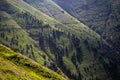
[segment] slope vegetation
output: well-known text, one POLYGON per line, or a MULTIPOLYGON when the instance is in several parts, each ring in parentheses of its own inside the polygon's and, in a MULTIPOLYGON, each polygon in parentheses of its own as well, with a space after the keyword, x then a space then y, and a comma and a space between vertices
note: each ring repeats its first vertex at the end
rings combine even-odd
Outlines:
POLYGON ((37 47, 34 46, 36 46, 36 42, 31 38, 29 36, 27 32, 24 32, 26 31, 22 29, 16 22, 17 21, 14 21, 12 17, 7 13, 3 11, 0 11, 0 15, 1 19, 0 24, 1 25, 0 28, 1 29, 0 34, 1 35, 0 38, 1 39, 0 42, 6 45, 7 46, 8 46, 13 49, 15 49, 15 50, 20 52, 25 55, 37 61, 41 64, 44 64, 44 60, 45 61, 43 57, 42 57, 43 55, 46 56, 46 61, 47 59, 47 57, 45 53, 41 51, 39 51, 37 47))
POLYGON ((57 3, 69 13, 75 17, 79 20, 84 23, 92 29, 101 35, 102 37, 103 38, 111 44, 114 48, 120 52, 120 46, 118 45, 120 42, 120 37, 119 39, 120 35, 119 36, 120 29, 119 29, 120 27, 120 8, 119 10, 120 5, 120 1, 118 0, 100 0, 102 1, 96 0, 88 0, 90 1, 84 0, 75 0, 77 1, 71 0, 67 1, 63 0, 53 0, 57 3))
POLYGON ((15 52, 9 48, 6 47, 1 44, 0 45, 0 79, 5 80, 19 80, 23 79, 28 80, 66 80, 65 78, 59 75, 51 70, 48 69, 44 67, 30 59, 24 56, 17 52, 15 52))
MULTIPOLYGON (((1 42, 10 47, 13 45, 15 46, 14 48, 18 47, 19 50, 16 50, 27 55, 31 55, 27 57, 29 57, 42 64, 56 71, 61 74, 63 74, 62 71, 71 79, 76 80, 91 80, 89 79, 98 80, 96 79, 105 80, 110 80, 112 79, 111 75, 113 75, 116 71, 112 74, 110 73, 109 69, 113 69, 111 67, 111 65, 115 59, 116 63, 120 62, 119 61, 119 57, 117 58, 113 57, 113 59, 111 58, 112 54, 117 52, 115 52, 110 50, 108 50, 112 48, 102 39, 101 39, 99 35, 80 22, 76 19, 72 17, 66 12, 53 2, 51 0, 47 0, 41 1, 38 4, 39 0, 24 0, 26 1, 20 0, 1 0, 0 8, 1 10, 1 17, 4 15, 2 14, 12 17, 2 22, 4 19, 1 20, 1 24, 7 23, 8 25, 12 24, 7 22, 12 21, 13 21, 15 25, 20 26, 18 27, 22 29, 19 36, 17 33, 17 35, 18 39, 14 37, 15 41, 13 44, 8 44, 12 42, 12 41, 11 37, 7 37, 8 39, 9 40, 5 40, 3 36, 6 36, 8 32, 9 32, 9 36, 13 36, 16 35, 14 31, 12 34, 12 32, 2 30, 1 37, 1 42), (40 3, 44 3, 44 7, 45 8, 50 11, 53 10, 52 13, 47 14, 43 11, 44 9, 37 9, 41 7, 34 6, 36 5, 34 4, 42 6, 41 5, 40 3), (60 14, 59 16, 50 16, 57 12, 61 13, 60 14), (66 18, 66 20, 62 19, 60 19, 60 16, 66 18), (23 48, 27 51, 20 51, 21 48, 23 48), (49 5, 45 5, 49 3, 50 1, 50 6, 53 6, 48 8, 49 5), (28 45, 23 46, 23 42, 28 45), (25 35, 21 36, 23 33, 25 35), (17 46, 22 45, 21 47, 17 46), (35 48, 35 52, 33 52, 34 50, 35 48), (72 18, 72 20, 69 19, 72 18), (71 23, 74 22, 76 23, 71 23), (5 33, 4 35, 2 34, 5 33), (18 44, 20 45, 15 45, 18 44)), ((1 25, 1 26, 1 29, 5 26, 1 25)), ((5 27, 9 28, 9 25, 5 27)), ((16 26, 12 26, 15 27, 16 29, 16 26)), ((19 33, 19 31, 16 32, 19 33)))

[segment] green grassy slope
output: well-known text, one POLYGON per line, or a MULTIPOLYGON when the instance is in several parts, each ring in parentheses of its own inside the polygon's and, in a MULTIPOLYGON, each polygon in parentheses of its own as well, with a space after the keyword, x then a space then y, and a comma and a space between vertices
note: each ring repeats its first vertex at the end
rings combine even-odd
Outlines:
POLYGON ((59 75, 53 71, 46 68, 37 63, 30 59, 24 56, 17 52, 12 51, 11 49, 6 47, 1 44, 0 45, 0 79, 3 80, 22 80, 20 79, 24 80, 22 79, 29 80, 66 80, 65 78, 59 75))
POLYGON ((80 22, 75 18, 71 16, 65 11, 61 8, 55 3, 51 0, 43 0, 45 1, 37 0, 23 0, 28 3, 39 10, 48 15, 54 18, 64 24, 79 24, 80 22))
POLYGON ((59 28, 68 32, 72 32, 72 34, 78 34, 79 37, 81 34, 81 37, 83 33, 85 39, 86 37, 93 38, 100 38, 100 36, 93 31, 91 30, 83 24, 82 23, 74 24, 69 25, 71 24, 65 25, 63 24, 53 18, 48 16, 49 15, 46 15, 40 11, 26 3, 22 0, 18 1, 14 0, 8 0, 8 2, 15 6, 17 6, 21 9, 26 11, 30 13, 40 20, 41 20, 45 23, 43 24, 49 24, 51 27, 56 28, 54 27, 59 27, 59 28))
POLYGON ((0 30, 1 28, 0 35, 1 35, 0 38, 0 42, 12 48, 13 49, 17 50, 15 51, 23 52, 21 53, 35 60, 41 64, 43 64, 45 63, 43 62, 48 60, 48 58, 44 52, 40 51, 39 51, 37 47, 34 46, 36 46, 36 42, 31 38, 29 36, 27 32, 24 32, 26 31, 22 29, 13 19, 10 15, 3 11, 0 11, 0 19, 1 17, 0 26, 0 30), (46 56, 46 60, 41 56, 45 55, 46 56))
MULTIPOLYGON (((25 50, 29 49, 27 54, 25 55, 30 55, 30 53, 33 49, 33 47, 38 46, 39 43, 40 52, 42 49, 44 53, 35 53, 33 56, 31 53, 31 57, 33 57, 40 63, 44 64, 46 67, 46 64, 49 65, 49 61, 51 61, 52 60, 54 65, 49 66, 51 68, 55 70, 57 65, 66 75, 72 79, 77 80, 83 79, 81 80, 87 79, 87 80, 91 79, 96 80, 96 79, 107 80, 111 80, 111 76, 109 76, 109 70, 108 72, 104 69, 108 68, 109 64, 109 60, 108 57, 105 56, 108 55, 110 51, 107 49, 111 49, 110 47, 106 45, 106 43, 102 40, 98 34, 91 30, 81 23, 75 24, 64 24, 62 23, 54 17, 53 18, 49 16, 37 9, 31 6, 30 4, 26 3, 22 0, 2 0, 3 2, 1 3, 2 7, 0 7, 0 8, 4 14, 6 14, 12 17, 12 19, 10 19, 7 21, 11 20, 15 23, 12 24, 16 24, 19 25, 20 28, 25 29, 24 31, 26 31, 25 34, 26 37, 20 37, 18 40, 22 41, 23 38, 23 43, 25 38, 27 38, 27 37, 29 33, 30 42, 31 40, 34 41, 27 44, 31 44, 30 46, 25 48, 25 50), (43 23, 42 25, 40 22, 41 20, 43 23), (30 28, 25 28, 28 26, 30 28), (32 44, 32 49, 31 50, 31 46, 32 44), (48 59, 47 55, 50 58, 48 59), (42 55, 42 59, 41 61, 41 57, 42 55), (5 2, 5 4, 2 3, 5 2), (34 44, 35 44, 35 46, 33 45, 34 44)), ((8 41, 3 38, 3 34, 2 33, 1 41, 6 41, 6 44, 11 41, 8 41)), ((61 73, 60 69, 59 71, 58 69, 57 72, 61 73)), ((59 13, 60 8, 57 7, 59 13)), ((28 40, 24 42, 29 42, 29 39, 27 39, 28 40)), ((13 35, 9 33, 9 35, 11 35, 12 36, 13 35)), ((23 32, 19 33, 22 34, 23 34, 23 32)), ((50 0, 48 0, 47 5, 49 1, 50 0)), ((55 5, 54 3, 54 7, 56 7, 55 5)), ((4 27, 3 25, 0 27, 4 27)), ((16 44, 15 49, 17 46, 16 44)), ((8 31, 5 32, 8 33, 8 31)), ((18 38, 20 36, 19 34, 18 38)), ((18 48, 21 49, 21 47, 18 48)), ((5 36, 7 35, 6 33, 5 36)), ((15 39, 17 38, 12 38, 15 39)), ((9 36, 8 39, 9 40, 9 36)))

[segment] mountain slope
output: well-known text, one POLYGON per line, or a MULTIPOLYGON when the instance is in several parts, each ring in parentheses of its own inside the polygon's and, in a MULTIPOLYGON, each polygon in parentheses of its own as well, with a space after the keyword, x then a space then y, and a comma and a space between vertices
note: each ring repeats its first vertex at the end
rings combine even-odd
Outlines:
POLYGON ((45 55, 47 60, 47 57, 45 53, 41 51, 38 50, 36 46, 35 48, 36 44, 36 42, 31 38, 27 35, 29 34, 25 32, 13 19, 9 14, 3 11, 0 11, 0 15, 1 19, 0 23, 1 27, 0 26, 1 31, 0 34, 1 34, 0 38, 1 40, 0 42, 16 50, 17 51, 23 52, 21 53, 37 61, 41 64, 44 64, 44 60, 45 61, 43 57, 41 56, 45 55))
POLYGON ((96 0, 75 0, 77 1, 71 0, 66 1, 64 0, 53 0, 57 3, 68 12, 79 20, 84 23, 92 29, 101 35, 102 37, 103 38, 117 50, 120 52, 120 46, 118 45, 120 40, 120 34, 119 36, 120 28, 119 30, 120 26, 120 8, 119 10, 120 5, 120 1, 118 0, 100 0, 102 1, 96 0))
POLYGON ((12 80, 24 79, 29 80, 66 80, 66 79, 54 72, 44 67, 30 59, 24 56, 17 52, 12 51, 11 49, 6 47, 1 44, 0 45, 0 79, 5 80, 7 79, 12 80))
POLYGON ((64 10, 56 4, 51 0, 43 0, 45 1, 39 0, 23 0, 28 3, 39 10, 48 15, 54 18, 60 22, 64 24, 76 24, 76 25, 80 23, 78 20, 70 15, 64 10))
MULTIPOLYGON (((81 23, 69 25, 68 23, 68 26, 61 23, 53 18, 48 16, 49 15, 46 15, 40 11, 26 3, 22 0, 18 1, 14 0, 8 0, 8 2, 14 6, 16 6, 16 5, 23 10, 24 10, 35 16, 37 19, 42 20, 45 24, 49 24, 50 26, 54 28, 58 27, 63 30, 66 31, 67 30, 69 32, 75 32, 71 34, 77 34, 78 33, 80 37, 81 33, 85 35, 87 37, 91 38, 91 37, 88 36, 95 36, 93 37, 92 38, 96 37, 97 38, 99 38, 99 35, 95 33, 95 32, 91 30, 83 24, 81 23), (90 34, 86 32, 88 32, 92 33, 90 34)), ((79 22, 78 20, 77 22, 79 22)))
MULTIPOLYGON (((116 57, 111 58, 112 54, 115 53, 116 55, 116 52, 111 50, 111 47, 102 39, 101 39, 99 35, 93 31, 83 24, 78 21, 75 21, 78 19, 73 18, 72 22, 79 22, 76 24, 66 24, 61 21, 63 20, 59 20, 59 19, 44 13, 40 8, 39 11, 37 6, 37 8, 31 4, 26 3, 22 0, 0 0, 3 1, 0 5, 1 6, 0 8, 3 13, 8 15, 12 17, 13 24, 17 24, 22 30, 24 29, 26 37, 30 37, 24 42, 28 42, 32 40, 34 42, 27 43, 32 45, 35 44, 34 47, 37 48, 37 52, 35 54, 36 56, 34 60, 60 73, 64 72, 70 79, 77 80, 82 80, 87 79, 87 80, 91 79, 96 80, 96 79, 105 80, 112 80, 112 78, 115 73, 110 73, 109 67, 109 65, 112 70, 110 62, 114 63, 114 59, 116 63, 117 59, 119 62, 119 58, 114 58, 116 57), (40 58, 39 60, 36 60, 36 58, 40 58), (42 56, 42 60, 41 61, 41 56, 42 56), (59 68, 61 69, 59 71, 58 67, 59 68)), ((49 1, 51 2, 52 6, 56 7, 58 11, 63 10, 54 3, 49 0, 44 0, 47 1, 44 3, 48 4, 49 1)), ((30 55, 29 51, 33 50, 30 45, 29 47, 26 46, 25 50, 29 49, 28 53, 25 55, 30 55)), ((72 18, 69 14, 64 11, 65 12, 65 16, 72 18)), ((2 33, 0 41, 4 41, 6 40, 3 40, 3 35, 2 33)), ((6 41, 6 43, 4 42, 5 46, 9 44, 7 43, 10 42, 12 41, 6 41)), ((25 40, 24 37, 20 37, 18 34, 18 38, 25 40)), ((1 29, 5 26, 1 25, 1 26, 1 29)), ((14 35, 9 33, 9 35, 13 36, 14 35)), ((22 35, 23 33, 24 32, 19 33, 22 35)), ((10 48, 13 45, 9 45, 10 48)), ((34 56, 33 54, 30 58, 31 58, 34 56)), ((50 9, 51 12, 51 8, 50 7, 48 10, 50 9)), ((10 26, 6 26, 7 28, 10 26)), ((19 41, 14 40, 17 42, 19 41)), ((21 47, 17 48, 20 49, 21 47)), ((0 20, 3 21, 3 20, 4 19, 0 20)), ((7 22, 7 21, 8 20, 4 21, 7 22)), ((10 25, 9 22, 8 25, 10 25)), ((33 0, 36 1, 38 0, 33 0)), ((7 35, 6 33, 5 36, 7 35)), ((17 38, 12 38, 15 39, 17 38)), ((19 46, 14 46, 17 47, 19 46)))

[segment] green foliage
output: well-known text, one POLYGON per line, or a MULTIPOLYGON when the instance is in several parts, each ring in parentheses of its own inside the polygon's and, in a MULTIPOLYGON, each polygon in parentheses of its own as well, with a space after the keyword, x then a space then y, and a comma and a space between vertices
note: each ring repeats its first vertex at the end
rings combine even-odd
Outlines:
POLYGON ((24 56, 19 53, 17 53, 11 50, 11 49, 4 46, 0 44, 0 64, 1 62, 0 69, 0 76, 2 79, 13 80, 15 79, 20 80, 18 79, 22 80, 21 79, 31 80, 35 79, 33 80, 66 80, 65 78, 59 75, 51 70, 48 69, 44 67, 30 59, 24 56), (6 74, 5 76, 1 76, 5 74, 6 74), (3 65, 5 66, 2 66, 3 65))
POLYGON ((120 52, 120 46, 118 45, 120 40, 120 38, 119 40, 120 35, 117 34, 120 34, 118 31, 119 31, 120 23, 120 14, 119 16, 120 8, 119 10, 120 4, 119 6, 120 2, 119 0, 108 0, 110 1, 106 0, 96 1, 95 0, 91 1, 75 0, 77 1, 72 0, 68 1, 53 0, 57 3, 68 12, 78 19, 80 21, 84 23, 93 30, 101 35, 102 38, 104 39, 118 51, 120 52))
MULTIPOLYGON (((43 55, 47 56, 44 54, 45 53, 41 51, 41 53, 38 49, 38 47, 35 47, 36 43, 32 38, 31 39, 26 31, 21 28, 20 27, 12 18, 10 15, 5 12, 1 11, 0 16, 2 19, 6 19, 3 21, 4 20, 0 21, 0 25, 1 25, 0 27, 1 31, 0 33, 1 37, 0 35, 1 43, 2 43, 12 48, 13 50, 18 51, 27 56, 37 61, 41 64, 44 64, 44 60, 45 61, 42 56, 43 55)), ((46 56, 46 60, 48 59, 46 56)))
MULTIPOLYGON (((43 65, 47 66, 60 74, 64 75, 65 74, 69 77, 74 80, 95 80, 99 79, 104 80, 111 80, 111 78, 108 73, 110 69, 109 64, 111 60, 108 55, 113 53, 115 52, 111 52, 107 49, 111 49, 107 44, 107 43, 102 40, 99 35, 80 22, 75 18, 71 16, 65 11, 63 10, 51 0, 43 0, 45 1, 37 0, 24 0, 28 2, 29 3, 27 3, 22 0, 1 0, 5 3, 4 4, 0 4, 0 9, 2 10, 0 13, 1 20, 0 23, 0 29, 4 29, 0 32, 0 43, 2 43, 6 45, 16 52, 21 52, 21 53, 43 65), (50 12, 50 16, 49 13, 44 12, 45 8, 46 9, 50 12), (9 30, 8 28, 12 28, 12 30, 9 30), (41 6, 41 4, 42 3, 45 5, 41 6), (17 31, 16 28, 20 28, 17 31), (5 28, 6 26, 7 30, 7 32, 5 28), (62 70, 64 74, 61 73, 62 70), (108 68, 107 70, 104 69, 108 68), (51 6, 53 7, 48 7, 51 6), (40 8, 39 10, 37 9, 40 8), (58 15, 53 15, 56 14, 58 15)), ((22 55, 14 54, 3 54, 3 57, 14 64, 21 67, 29 72, 28 76, 33 80, 38 79, 42 80, 43 78, 50 79, 52 78, 56 80, 56 75, 50 75, 51 70, 46 71, 38 64, 25 57, 22 57, 22 55), (30 76, 36 77, 33 79, 30 76)), ((85 3, 83 9, 88 9, 88 7, 85 3)), ((27 78, 23 77, 21 78, 25 79, 27 78)), ((13 77, 10 78, 14 78, 14 75, 13 77)), ((119 58, 116 59, 119 60, 119 58)))

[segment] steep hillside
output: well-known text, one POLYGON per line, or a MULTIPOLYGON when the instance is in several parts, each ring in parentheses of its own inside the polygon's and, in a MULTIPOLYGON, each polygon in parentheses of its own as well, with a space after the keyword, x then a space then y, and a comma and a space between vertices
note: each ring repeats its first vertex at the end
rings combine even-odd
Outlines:
POLYGON ((16 7, 17 6, 22 10, 26 11, 34 16, 39 20, 41 20, 45 23, 43 24, 48 24, 53 28, 58 29, 58 28, 71 33, 77 35, 75 34, 79 34, 76 36, 82 36, 82 33, 85 37, 86 39, 86 37, 93 38, 100 38, 98 34, 97 34, 93 31, 88 28, 88 27, 81 23, 76 24, 72 24, 71 26, 71 24, 65 25, 61 23, 55 19, 47 15, 46 15, 37 9, 24 2, 23 0, 18 1, 14 0, 7 0, 9 3, 16 7), (94 37, 91 37, 92 36, 94 37))
POLYGON ((68 80, 54 72, 53 71, 46 68, 37 63, 30 59, 24 56, 17 52, 15 52, 9 48, 6 47, 1 44, 0 45, 0 79, 3 80, 24 80, 22 79, 27 80, 68 80))
POLYGON ((6 45, 10 47, 14 46, 13 49, 20 52, 33 59, 39 63, 52 69, 56 71, 60 74, 64 74, 68 76, 70 79, 77 80, 91 80, 89 79, 96 80, 110 80, 114 79, 119 80, 119 75, 115 74, 119 71, 119 60, 119 56, 117 56, 116 51, 113 51, 110 45, 106 42, 96 33, 83 24, 73 17, 68 14, 67 12, 60 8, 60 7, 50 0, 39 1, 37 0, 25 0, 26 2, 22 0, 1 0, 0 4, 1 16, 1 26, 0 28, 2 32, 1 31, 1 36, 0 41, 6 45), (53 11, 49 13, 45 13, 43 8, 44 8, 50 11, 53 10, 53 11), (42 6, 40 5, 44 3, 44 7, 38 7, 34 5, 37 5, 42 6), (56 15, 56 11, 60 13, 60 15, 57 14, 57 16, 53 16, 54 12, 56 15), (12 31, 11 30, 15 30, 12 28, 19 28, 19 30, 12 31), (22 48, 27 51, 22 52, 21 48, 22 48), (49 7, 48 2, 53 7, 49 7), (10 31, 5 31, 10 27, 10 31), (7 41, 5 36, 10 36, 12 37, 7 37, 7 41), (65 20, 60 18, 68 18, 65 20), (116 66, 115 70, 112 69, 116 66), (76 23, 71 23, 73 22, 78 22, 76 23), (12 23, 14 25, 10 26, 12 23), (7 27, 4 29, 5 25, 7 27), (114 67, 112 64, 114 64, 115 63, 114 67), (72 20, 69 19, 72 18, 72 20), (37 9, 40 8, 42 9, 37 9), (5 15, 6 17, 3 16, 5 15))
POLYGON ((0 26, 0 42, 13 49, 15 49, 15 50, 20 52, 29 57, 33 59, 41 64, 44 64, 45 61, 49 62, 48 59, 48 58, 44 52, 38 50, 36 42, 31 38, 29 36, 27 32, 24 32, 26 31, 22 29, 13 19, 9 14, 3 11, 0 11, 0 19, 1 17, 0 26), (43 58, 43 56, 46 56, 46 59, 43 58))
POLYGON ((120 26, 120 8, 119 10, 120 5, 120 1, 118 0, 99 0, 101 1, 97 0, 75 0, 77 1, 71 0, 53 0, 57 3, 68 12, 75 17, 85 24, 98 33, 107 41, 117 50, 120 52, 120 45, 119 47, 120 39, 120 28, 119 30, 120 26))
POLYGON ((77 34, 79 34, 78 37, 83 36, 80 34, 82 34, 87 37, 91 38, 91 36, 95 36, 93 38, 95 37, 100 38, 98 34, 97 34, 93 31, 91 30, 85 25, 79 21, 75 18, 73 17, 60 7, 54 2, 51 0, 42 0, 44 1, 40 0, 22 0, 28 3, 38 10, 42 12, 48 16, 48 17, 51 16, 49 17, 54 18, 54 23, 56 28, 57 27, 63 29, 64 31, 68 30, 66 31, 76 35, 77 34), (90 34, 86 32, 91 32, 90 34), (86 34, 88 35, 90 36, 86 36, 86 34), (58 21, 60 23, 57 23, 58 21), (68 27, 63 27, 66 26, 68 27), (56 20, 57 22, 55 22, 56 20))
POLYGON ((73 24, 77 25, 81 23, 75 18, 70 15, 64 10, 51 0, 42 0, 44 1, 40 0, 23 0, 28 3, 39 10, 48 15, 54 18, 60 22, 64 24, 73 24))

